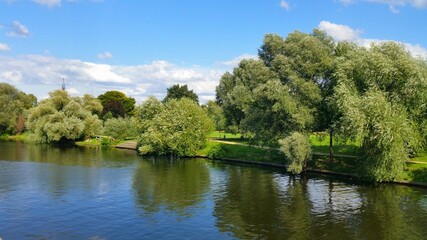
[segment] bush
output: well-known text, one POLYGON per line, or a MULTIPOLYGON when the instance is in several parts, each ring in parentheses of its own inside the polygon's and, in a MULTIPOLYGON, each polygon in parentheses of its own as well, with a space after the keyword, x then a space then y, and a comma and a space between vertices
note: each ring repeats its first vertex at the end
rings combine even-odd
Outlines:
POLYGON ((137 124, 135 119, 133 118, 111 118, 107 120, 106 119, 104 126, 104 132, 103 130, 104 135, 107 135, 113 137, 113 138, 123 140, 129 137, 135 137, 138 135, 137 130, 137 124))
POLYGON ((287 170, 294 174, 298 174, 306 170, 307 161, 311 159, 311 149, 309 141, 307 137, 302 134, 298 132, 294 132, 292 135, 284 139, 279 140, 280 149, 285 155, 289 159, 290 163, 287 170))
POLYGON ((213 131, 214 125, 212 121, 207 114, 198 104, 191 100, 186 98, 178 100, 172 99, 162 105, 158 100, 151 99, 141 107, 138 112, 139 120, 143 129, 138 141, 140 146, 139 151, 143 154, 174 155, 172 156, 191 156, 195 155, 197 151, 205 146, 208 135, 213 131), (145 107, 151 109, 152 106, 157 106, 155 111, 145 111, 145 107), (147 114, 148 112, 152 112, 152 114, 147 114))
POLYGON ((207 157, 211 159, 216 158, 221 158, 225 156, 226 156, 227 150, 228 149, 224 146, 219 144, 217 145, 213 145, 209 150, 207 154, 207 157))

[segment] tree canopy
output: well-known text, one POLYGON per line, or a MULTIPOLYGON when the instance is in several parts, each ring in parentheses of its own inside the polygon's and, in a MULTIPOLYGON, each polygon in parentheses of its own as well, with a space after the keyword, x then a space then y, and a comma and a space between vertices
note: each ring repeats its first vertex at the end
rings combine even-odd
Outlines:
POLYGON ((141 133, 138 142, 140 146, 139 151, 143 154, 153 154, 179 156, 193 156, 197 150, 205 146, 208 134, 212 132, 214 128, 214 124, 205 111, 195 102, 187 98, 183 98, 178 100, 172 99, 163 104, 155 98, 150 98, 138 108, 137 117, 140 122, 142 135, 141 133))
POLYGON ((178 100, 182 98, 187 98, 192 100, 198 104, 199 102, 199 100, 197 94, 192 91, 194 90, 189 90, 187 85, 181 85, 177 84, 167 89, 167 94, 166 96, 163 100, 164 103, 172 99, 176 99, 178 100))
POLYGON ((295 148, 306 144, 302 137, 306 132, 330 130, 331 139, 333 130, 346 138, 356 139, 364 153, 363 159, 360 165, 360 175, 366 179, 377 181, 389 181, 400 177, 409 154, 415 152, 426 145, 427 133, 427 62, 413 57, 400 45, 392 42, 376 44, 366 48, 345 42, 336 43, 325 33, 315 29, 310 35, 296 31, 284 38, 275 34, 267 34, 259 51, 259 60, 242 60, 232 73, 227 72, 222 77, 216 91, 216 101, 223 110, 227 127, 243 133, 258 143, 274 145, 280 141, 285 152, 292 153, 285 145, 296 143, 295 148))
POLYGON ((134 98, 128 97, 123 93, 119 91, 108 91, 103 94, 99 95, 98 98, 100 100, 103 107, 103 111, 102 111, 101 115, 103 118, 106 114, 111 113, 112 116, 116 118, 121 117, 131 116, 135 113, 133 113, 135 106, 136 102, 134 98))
POLYGON ((20 91, 13 86, 9 84, 5 83, 0 83, 0 134, 13 134, 22 132, 24 130, 24 126, 26 115, 27 110, 36 105, 37 99, 34 95, 30 94, 25 94, 24 92, 20 91))
POLYGON ((242 60, 232 73, 224 73, 216 90, 216 101, 224 110, 227 125, 243 133, 248 136, 252 136, 254 140, 263 144, 276 144, 277 140, 285 137, 295 131, 309 131, 313 128, 317 114, 317 109, 322 99, 322 87, 328 79, 329 73, 332 65, 334 45, 332 40, 326 35, 316 30, 311 34, 296 32, 289 34, 286 39, 274 34, 267 34, 259 51, 259 60, 242 60))
POLYGON ((57 90, 49 93, 49 98, 42 101, 37 107, 33 108, 29 111, 27 126, 32 135, 33 139, 38 142, 56 142, 81 139, 85 136, 88 136, 100 133, 102 126, 102 122, 94 112, 87 110, 88 107, 82 99, 78 97, 70 97, 66 91, 57 90))
POLYGON ((343 130, 350 136, 360 139, 365 161, 361 168, 364 178, 379 181, 390 181, 396 179, 403 170, 405 162, 410 152, 416 150, 425 144, 426 135, 427 91, 427 71, 426 62, 414 58, 399 45, 391 42, 372 46, 368 49, 357 47, 338 60, 336 75, 338 81, 333 98, 339 111, 342 115, 341 119, 343 130))

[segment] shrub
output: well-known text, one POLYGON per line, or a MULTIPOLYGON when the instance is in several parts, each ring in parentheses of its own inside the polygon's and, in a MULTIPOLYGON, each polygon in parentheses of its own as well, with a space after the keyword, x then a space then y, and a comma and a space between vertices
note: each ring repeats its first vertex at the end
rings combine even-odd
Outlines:
POLYGON ((104 135, 107 135, 112 137, 116 139, 121 139, 121 140, 125 139, 129 137, 136 137, 138 133, 137 132, 137 124, 135 119, 133 118, 111 118, 107 120, 106 119, 104 126, 104 135))
POLYGON ((284 139, 279 140, 280 149, 285 155, 289 159, 290 163, 287 169, 290 172, 294 174, 298 174, 305 170, 306 168, 307 161, 311 159, 311 149, 309 141, 307 137, 302 134, 298 132, 295 132, 291 135, 284 139))

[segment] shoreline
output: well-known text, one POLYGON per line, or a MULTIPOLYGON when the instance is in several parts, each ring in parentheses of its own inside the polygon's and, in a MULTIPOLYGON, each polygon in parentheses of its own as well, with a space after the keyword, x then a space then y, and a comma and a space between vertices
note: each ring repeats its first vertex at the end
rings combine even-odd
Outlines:
MULTIPOLYGON (((260 162, 240 159, 226 158, 211 158, 207 156, 197 155, 193 157, 187 157, 190 158, 201 158, 229 163, 238 163, 251 165, 267 167, 276 168, 286 168, 288 165, 269 162, 260 162)), ((307 168, 307 172, 311 173, 315 173, 325 175, 341 177, 345 178, 349 180, 355 180, 375 184, 375 182, 369 182, 361 180, 357 175, 346 173, 336 172, 328 170, 321 169, 317 169, 307 168)), ((427 183, 418 182, 402 180, 401 181, 383 182, 379 183, 392 184, 396 184, 406 186, 423 188, 427 188, 427 183)))
MULTIPOLYGON (((224 162, 229 163, 236 163, 267 167, 274 168, 282 168, 286 169, 287 165, 278 163, 253 161, 244 159, 226 158, 210 157, 203 155, 194 155, 186 158, 201 158, 224 162)), ((308 168, 306 172, 321 174, 325 175, 342 177, 350 180, 354 180, 363 181, 357 175, 348 173, 338 172, 322 169, 318 169, 308 168)), ((427 188, 427 183, 414 181, 400 180, 401 181, 383 182, 381 183, 388 183, 414 187, 427 188)), ((100 146, 103 147, 107 147, 126 150, 130 150, 137 151, 137 150, 134 144, 129 145, 123 144, 125 145, 117 144, 119 145, 100 146)), ((0 141, 4 140, 9 141, 28 143, 27 141, 22 141, 22 139, 10 138, 0 139, 0 141)), ((92 147, 95 145, 85 144, 78 144, 78 142, 74 142, 73 145, 81 147, 92 147)), ((375 182, 365 182, 375 184, 375 182)))

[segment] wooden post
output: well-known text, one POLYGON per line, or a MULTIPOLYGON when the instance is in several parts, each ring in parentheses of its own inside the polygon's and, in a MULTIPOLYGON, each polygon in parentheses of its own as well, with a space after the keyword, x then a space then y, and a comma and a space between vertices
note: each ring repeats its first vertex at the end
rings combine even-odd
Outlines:
POLYGON ((330 162, 333 162, 334 153, 333 152, 333 129, 331 126, 330 130, 330 134, 329 137, 330 135, 329 147, 330 149, 329 148, 330 152, 330 162))

